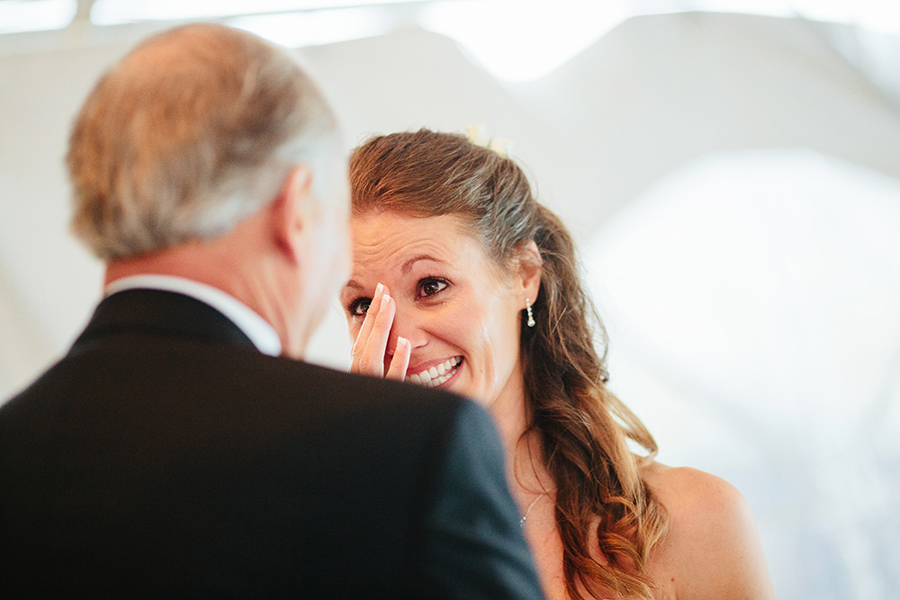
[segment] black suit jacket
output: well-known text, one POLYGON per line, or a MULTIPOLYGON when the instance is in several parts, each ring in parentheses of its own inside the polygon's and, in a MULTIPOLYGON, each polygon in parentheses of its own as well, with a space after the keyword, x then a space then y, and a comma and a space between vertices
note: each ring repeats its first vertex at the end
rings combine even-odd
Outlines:
POLYGON ((542 598, 532 562, 518 524, 518 512, 505 483, 502 450, 490 416, 470 401, 408 385, 344 373, 259 353, 238 327, 217 311, 189 297, 162 291, 134 290, 114 294, 99 305, 89 325, 66 356, 0 411, 0 597, 162 597, 453 598, 542 598))

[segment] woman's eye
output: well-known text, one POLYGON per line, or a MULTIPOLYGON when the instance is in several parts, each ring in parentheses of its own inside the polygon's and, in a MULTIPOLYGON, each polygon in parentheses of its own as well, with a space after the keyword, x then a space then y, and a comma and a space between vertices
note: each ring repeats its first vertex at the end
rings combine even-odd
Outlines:
POLYGON ((368 310, 371 303, 371 298, 359 298, 351 303, 348 308, 350 315, 355 316, 365 316, 368 310))
POLYGON ((419 281, 419 297, 425 297, 432 296, 441 292, 449 285, 445 280, 437 278, 427 278, 419 281))

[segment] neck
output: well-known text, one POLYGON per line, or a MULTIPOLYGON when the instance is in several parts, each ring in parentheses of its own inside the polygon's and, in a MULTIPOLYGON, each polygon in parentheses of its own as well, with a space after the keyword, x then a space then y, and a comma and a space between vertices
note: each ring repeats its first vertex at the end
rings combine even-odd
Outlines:
POLYGON ((164 275, 184 278, 211 286, 226 292, 260 314, 265 315, 265 306, 252 292, 253 288, 246 279, 240 264, 235 264, 226 254, 220 253, 201 242, 189 242, 185 244, 146 254, 114 260, 108 263, 105 276, 105 285, 126 277, 148 274, 153 275, 164 275))
POLYGON ((114 260, 108 263, 105 278, 106 285, 125 277, 144 274, 173 276, 192 280, 221 290, 244 304, 263 318, 274 328, 280 338, 284 354, 296 358, 302 358, 303 353, 302 342, 298 342, 293 315, 285 299, 289 297, 286 290, 281 289, 282 278, 276 276, 278 270, 272 260, 253 256, 252 251, 235 252, 234 245, 214 240, 210 242, 193 241, 156 252, 114 260))
POLYGON ((539 437, 533 432, 526 433, 529 420, 524 389, 524 381, 521 371, 517 368, 512 377, 513 385, 508 387, 490 406, 490 411, 497 425, 506 452, 508 483, 523 512, 536 496, 555 489, 555 484, 545 466, 539 437))

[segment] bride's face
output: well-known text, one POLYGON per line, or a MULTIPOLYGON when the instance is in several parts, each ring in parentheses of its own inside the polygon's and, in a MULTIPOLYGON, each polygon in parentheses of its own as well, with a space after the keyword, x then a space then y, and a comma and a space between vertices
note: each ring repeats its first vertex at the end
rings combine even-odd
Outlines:
POLYGON ((341 295, 352 338, 356 339, 377 284, 386 285, 397 306, 388 342, 387 368, 399 335, 410 341, 412 351, 406 380, 432 387, 436 387, 469 397, 490 408, 502 396, 522 393, 522 378, 519 359, 520 321, 526 293, 517 274, 501 272, 474 237, 466 231, 459 217, 452 215, 422 218, 391 212, 353 217, 353 276, 341 295))

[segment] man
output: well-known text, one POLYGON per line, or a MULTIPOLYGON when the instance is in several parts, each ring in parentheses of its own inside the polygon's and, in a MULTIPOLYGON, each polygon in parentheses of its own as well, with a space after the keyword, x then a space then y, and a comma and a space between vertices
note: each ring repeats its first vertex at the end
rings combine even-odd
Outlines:
POLYGON ((311 333, 348 275, 348 198, 344 158, 333 114, 315 86, 288 54, 247 33, 213 25, 191 25, 149 39, 103 77, 84 104, 71 136, 68 163, 75 190, 74 232, 107 264, 105 298, 69 353, 0 411, 0 597, 539 598, 541 590, 519 527, 517 509, 505 485, 501 447, 488 415, 467 400, 399 383, 344 374, 300 362, 311 333))

